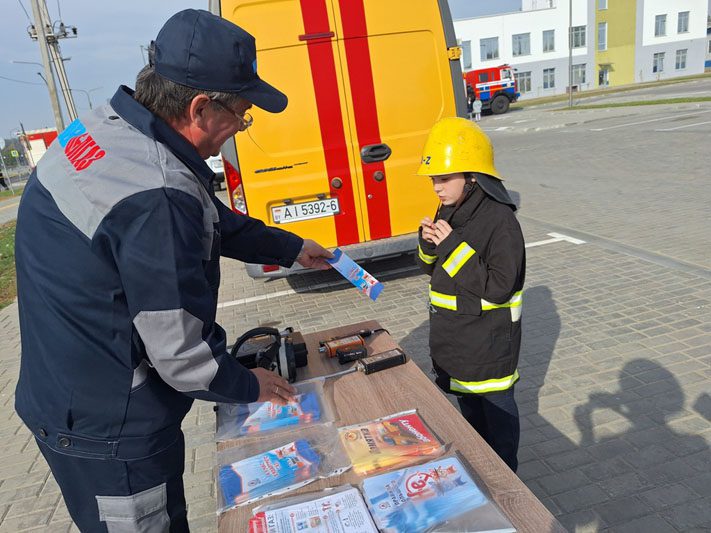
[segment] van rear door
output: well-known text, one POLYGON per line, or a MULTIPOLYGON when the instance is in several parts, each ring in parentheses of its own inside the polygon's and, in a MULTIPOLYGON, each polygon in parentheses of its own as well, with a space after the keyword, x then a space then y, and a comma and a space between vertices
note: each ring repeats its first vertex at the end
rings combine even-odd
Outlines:
POLYGON ((282 114, 273 115, 253 107, 254 126, 235 137, 237 157, 226 158, 240 172, 249 215, 330 247, 349 245, 415 232, 423 215, 433 213, 437 205, 428 179, 415 176, 425 138, 431 126, 441 117, 466 114, 459 62, 449 59, 455 40, 446 0, 222 0, 212 9, 256 36, 259 75, 286 93, 290 103, 282 114))
MULTIPOLYGON (((458 61, 449 61, 445 27, 451 26, 448 7, 432 0, 332 0, 338 23, 338 33, 340 63, 346 66, 343 72, 347 101, 351 103, 347 110, 352 150, 356 157, 354 168, 359 184, 365 240, 374 240, 415 232, 424 214, 433 214, 437 205, 429 179, 415 176, 426 136, 432 125, 442 116, 457 116, 455 86, 461 90, 461 74, 458 61)), ((459 99, 464 102, 463 91, 459 99)))

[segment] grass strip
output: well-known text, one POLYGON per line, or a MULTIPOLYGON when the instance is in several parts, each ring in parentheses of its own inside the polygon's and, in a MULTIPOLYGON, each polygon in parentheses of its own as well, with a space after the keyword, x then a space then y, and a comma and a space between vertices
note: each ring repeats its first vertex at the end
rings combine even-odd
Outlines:
POLYGON ((16 286, 15 255, 14 250, 16 221, 13 221, 0 225, 0 310, 13 302, 16 296, 16 286))

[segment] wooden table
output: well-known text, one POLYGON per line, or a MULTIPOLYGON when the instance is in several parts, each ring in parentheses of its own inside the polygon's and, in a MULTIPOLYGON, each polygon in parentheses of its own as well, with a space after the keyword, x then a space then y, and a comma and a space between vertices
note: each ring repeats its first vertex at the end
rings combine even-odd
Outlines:
MULTIPOLYGON (((486 490, 519 532, 545 533, 567 531, 473 429, 439 390, 411 360, 406 364, 368 375, 356 372, 326 381, 332 389, 339 426, 359 423, 414 408, 438 436, 466 459, 477 477, 476 481, 486 490)), ((309 353, 309 366, 299 369, 298 380, 330 374, 345 369, 334 359, 327 359, 318 352, 318 341, 331 337, 350 333, 362 329, 375 329, 381 327, 375 320, 304 335, 309 353)), ((270 500, 262 500, 254 504, 242 506, 219 516, 218 533, 246 533, 252 507, 270 500)), ((309 492, 346 483, 356 485, 362 480, 351 470, 340 476, 315 482, 294 492, 309 492)), ((397 346, 391 336, 383 331, 368 338, 368 353, 378 353, 397 346)), ((218 450, 238 445, 238 441, 218 443, 218 450)))

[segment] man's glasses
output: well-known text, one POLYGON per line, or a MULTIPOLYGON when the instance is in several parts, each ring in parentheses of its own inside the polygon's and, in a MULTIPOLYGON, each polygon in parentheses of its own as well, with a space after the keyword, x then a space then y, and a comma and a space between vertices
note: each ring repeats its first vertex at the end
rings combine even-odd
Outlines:
POLYGON ((248 129, 253 123, 253 117, 248 113, 240 114, 236 112, 220 101, 216 99, 211 99, 211 102, 215 103, 221 108, 229 113, 235 117, 239 120, 241 125, 241 129, 244 130, 248 129))

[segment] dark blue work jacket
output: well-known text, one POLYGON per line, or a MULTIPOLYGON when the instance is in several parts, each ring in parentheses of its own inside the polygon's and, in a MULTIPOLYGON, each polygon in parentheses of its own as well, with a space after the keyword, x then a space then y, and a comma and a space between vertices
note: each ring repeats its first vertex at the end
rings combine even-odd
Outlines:
POLYGON ((220 255, 250 262, 291 266, 304 241, 291 233, 265 226, 261 221, 233 213, 215 197, 211 187, 212 173, 193 147, 179 134, 133 99, 131 90, 121 86, 109 104, 70 124, 44 155, 29 180, 19 208, 16 237, 16 259, 22 351, 20 375, 16 393, 16 410, 33 433, 53 448, 66 453, 88 457, 130 459, 151 455, 176 441, 181 423, 194 398, 224 402, 256 401, 259 393, 256 377, 227 354, 225 331, 215 322, 220 255))

